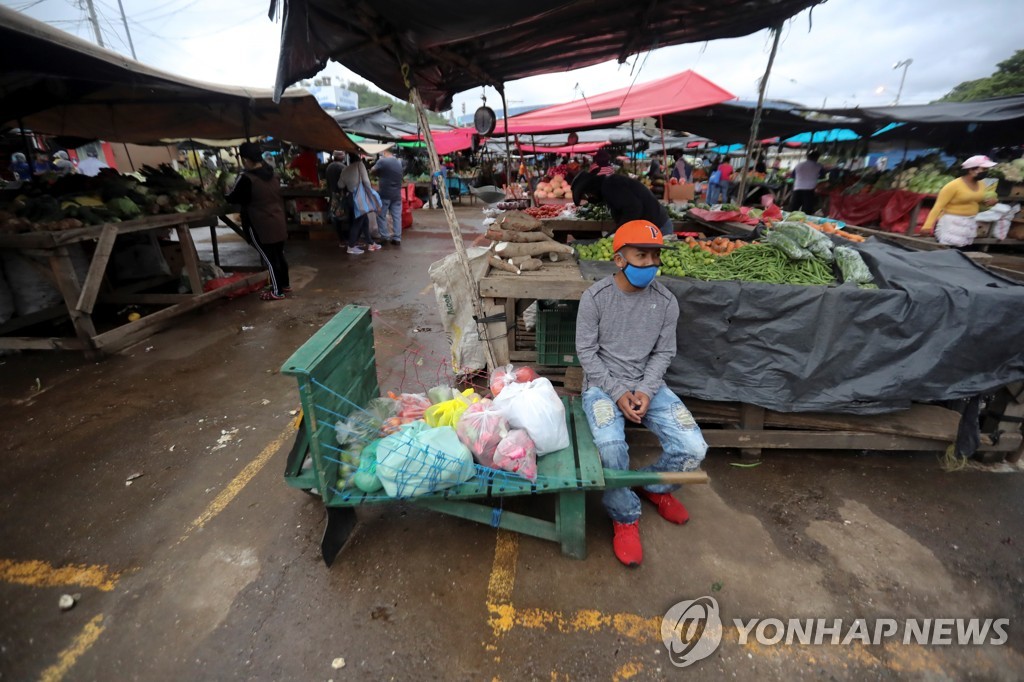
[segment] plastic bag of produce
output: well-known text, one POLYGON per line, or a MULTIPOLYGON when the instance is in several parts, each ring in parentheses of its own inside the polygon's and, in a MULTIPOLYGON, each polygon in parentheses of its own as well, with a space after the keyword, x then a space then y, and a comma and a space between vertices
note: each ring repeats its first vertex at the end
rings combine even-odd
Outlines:
POLYGON ((471 405, 481 400, 473 389, 468 389, 454 398, 432 405, 425 410, 423 418, 429 426, 435 427, 440 426, 455 426, 464 411, 471 405))
POLYGON ((467 481, 474 476, 475 467, 470 451, 459 439, 454 429, 448 426, 431 428, 422 421, 416 421, 403 427, 397 432, 381 440, 376 449, 376 473, 388 496, 402 498, 413 497, 446 489, 467 481))
POLYGON ((489 382, 489 386, 493 396, 498 396, 505 386, 512 383, 524 383, 535 380, 539 377, 532 368, 525 366, 516 368, 511 364, 495 369, 492 373, 489 382))
POLYGON ((799 244, 790 236, 783 231, 773 230, 765 237, 764 242, 779 250, 792 260, 808 260, 814 258, 814 254, 809 250, 799 244))
POLYGON ((422 419, 426 409, 431 406, 430 400, 423 394, 407 394, 409 393, 396 394, 389 392, 388 396, 396 401, 397 409, 395 416, 405 419, 422 419))
POLYGON ((457 392, 450 386, 439 385, 427 391, 427 397, 433 405, 453 398, 457 392))
POLYGON ((484 399, 479 402, 468 407, 463 413, 456 426, 456 432, 460 439, 470 450, 475 460, 485 467, 494 468, 493 458, 495 450, 500 442, 508 433, 510 429, 508 422, 504 415, 494 407, 492 401, 488 399, 484 399))
POLYGON ((377 475, 377 450, 381 440, 374 440, 363 449, 360 456, 359 466, 353 475, 351 480, 358 489, 366 493, 371 493, 376 492, 382 489, 383 485, 377 475))
POLYGON ((805 249, 821 260, 829 263, 833 261, 833 256, 832 252, 833 244, 830 238, 818 230, 804 223, 799 223, 784 221, 774 225, 772 229, 789 237, 801 247, 805 249))
POLYGON ((526 383, 513 383, 506 385, 494 400, 494 404, 507 418, 510 426, 526 430, 536 445, 538 456, 562 449, 570 445, 563 404, 549 380, 542 377, 526 383))
POLYGON ((843 277, 843 282, 851 282, 857 284, 872 284, 874 281, 870 270, 858 252, 852 248, 840 245, 834 248, 835 259, 843 277))
POLYGON ((537 453, 535 444, 526 431, 519 429, 513 429, 500 441, 496 448, 493 460, 495 468, 518 474, 534 483, 537 478, 537 453))

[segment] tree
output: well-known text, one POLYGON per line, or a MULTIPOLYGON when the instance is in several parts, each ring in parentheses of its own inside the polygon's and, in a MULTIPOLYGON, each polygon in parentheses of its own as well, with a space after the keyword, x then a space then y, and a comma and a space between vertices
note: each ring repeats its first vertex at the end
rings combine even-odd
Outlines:
POLYGON ((1024 94, 1024 49, 1020 49, 1008 59, 998 63, 996 71, 989 77, 963 82, 956 86, 939 101, 970 101, 988 98, 1024 94))
MULTIPOLYGON (((415 107, 410 103, 399 100, 391 96, 375 91, 365 84, 356 82, 347 82, 344 87, 350 91, 358 93, 360 108, 389 104, 392 105, 391 114, 400 120, 413 123, 417 121, 415 107)), ((428 122, 435 124, 445 124, 450 122, 441 115, 428 110, 428 122)))

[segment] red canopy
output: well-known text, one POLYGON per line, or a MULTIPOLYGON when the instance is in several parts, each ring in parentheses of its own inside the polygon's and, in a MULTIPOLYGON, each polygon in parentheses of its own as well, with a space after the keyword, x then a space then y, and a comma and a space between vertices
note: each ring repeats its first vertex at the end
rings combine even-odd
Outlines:
MULTIPOLYGON (((447 131, 433 132, 433 138, 437 153, 440 155, 445 155, 457 151, 472 147, 472 137, 475 132, 474 128, 460 128, 447 131)), ((407 141, 422 141, 424 137, 415 135, 406 135, 401 138, 407 141)))
POLYGON ((553 146, 545 146, 521 144, 517 147, 523 152, 530 153, 537 153, 572 154, 576 153, 583 154, 590 154, 609 144, 609 141, 595 142, 579 143, 575 145, 553 146))
MULTIPOLYGON (((508 118, 508 133, 521 134, 566 131, 610 126, 624 121, 711 106, 736 97, 690 69, 681 73, 651 82, 639 84, 568 103, 536 110, 508 118)), ((497 129, 503 132, 503 124, 497 129)))

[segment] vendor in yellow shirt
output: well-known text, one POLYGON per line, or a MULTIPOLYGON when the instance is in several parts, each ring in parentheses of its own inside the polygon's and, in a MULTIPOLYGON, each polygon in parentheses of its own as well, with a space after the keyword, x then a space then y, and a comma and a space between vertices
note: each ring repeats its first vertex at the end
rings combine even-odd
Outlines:
POLYGON ((962 176, 948 183, 940 190, 935 204, 930 212, 922 229, 922 233, 928 234, 934 231, 938 243, 956 247, 971 245, 977 233, 977 223, 975 217, 978 213, 980 203, 991 204, 995 203, 995 198, 985 198, 986 187, 979 182, 987 169, 997 165, 985 155, 976 155, 967 159, 961 166, 964 172, 962 176))

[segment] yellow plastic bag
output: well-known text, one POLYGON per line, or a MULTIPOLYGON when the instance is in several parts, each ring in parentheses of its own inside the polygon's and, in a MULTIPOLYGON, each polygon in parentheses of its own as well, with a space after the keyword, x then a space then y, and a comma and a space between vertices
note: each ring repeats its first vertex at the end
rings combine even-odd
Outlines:
POLYGON ((480 401, 480 397, 475 392, 473 388, 464 390, 458 397, 432 405, 424 412, 424 419, 430 427, 446 426, 455 426, 468 406, 480 401))

